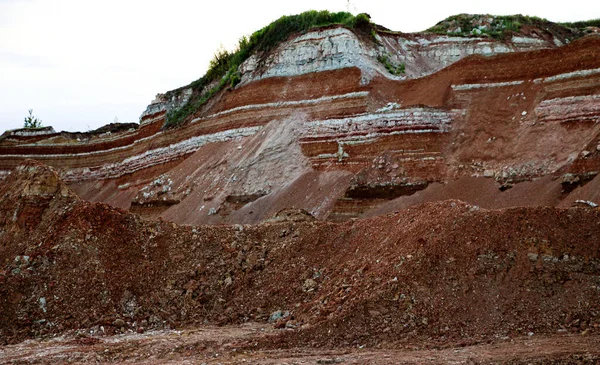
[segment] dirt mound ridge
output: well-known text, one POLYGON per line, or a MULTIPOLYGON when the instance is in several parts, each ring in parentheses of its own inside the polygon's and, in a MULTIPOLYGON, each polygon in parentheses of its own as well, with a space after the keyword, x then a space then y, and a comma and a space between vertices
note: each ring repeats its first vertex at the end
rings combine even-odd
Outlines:
POLYGON ((0 309, 4 318, 0 323, 0 337, 3 342, 84 328, 96 334, 211 323, 220 324, 270 320, 289 329, 268 342, 284 347, 297 344, 395 346, 399 343, 427 339, 434 341, 478 341, 504 336, 567 331, 594 333, 600 324, 598 299, 600 284, 600 212, 586 209, 522 208, 489 211, 457 201, 430 203, 395 214, 339 224, 315 221, 270 223, 251 226, 178 226, 168 222, 150 221, 104 204, 83 202, 69 194, 55 196, 30 229, 17 229, 18 224, 9 222, 15 206, 29 199, 15 183, 17 175, 33 181, 43 167, 29 163, 0 186, 1 195, 17 199, 2 199, 0 214, 4 223, 0 237, 0 309))

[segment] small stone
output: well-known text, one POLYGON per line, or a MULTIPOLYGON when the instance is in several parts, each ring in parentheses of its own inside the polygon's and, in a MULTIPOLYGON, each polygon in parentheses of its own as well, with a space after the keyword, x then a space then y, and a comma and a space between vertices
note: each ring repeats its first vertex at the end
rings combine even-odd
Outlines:
POLYGON ((283 318, 285 318, 289 316, 291 312, 287 311, 284 312, 280 310, 277 310, 270 315, 269 320, 271 322, 275 322, 283 318))
POLYGON ((573 320, 573 318, 572 314, 569 313, 566 317, 565 320, 565 324, 566 326, 570 326, 573 320))
POLYGON ((323 359, 317 360, 317 364, 334 364, 338 363, 343 362, 343 360, 334 358, 330 358, 332 359, 323 359))
POLYGON ((527 115, 527 111, 523 111, 521 114, 522 116, 526 116, 527 115))
POLYGON ((528 253, 527 255, 530 261, 534 262, 538 260, 538 254, 532 253, 528 253))
POLYGON ((277 310, 270 315, 269 320, 269 321, 274 322, 280 319, 280 317, 281 319, 283 314, 281 310, 277 310))
POLYGON ((583 200, 577 200, 571 205, 576 206, 586 206, 592 208, 597 208, 598 206, 599 205, 591 201, 583 200))
POLYGON ((47 312, 46 307, 46 299, 44 297, 40 297, 42 298, 39 298, 39 305, 40 307, 43 311, 45 313, 47 312))
POLYGON ((585 150, 581 152, 582 157, 586 158, 587 157, 591 154, 591 152, 586 150, 585 150))
POLYGON ((304 281, 302 288, 304 292, 314 291, 318 284, 317 283, 315 280, 309 278, 304 281))
POLYGON ((371 317, 378 317, 382 314, 379 311, 375 310, 369 310, 368 312, 371 317))
POLYGON ((113 323, 114 326, 117 327, 123 327, 125 326, 125 322, 121 319, 116 319, 113 323))
POLYGON ((563 175, 561 184, 576 184, 580 182, 580 177, 577 175, 569 173, 563 175))

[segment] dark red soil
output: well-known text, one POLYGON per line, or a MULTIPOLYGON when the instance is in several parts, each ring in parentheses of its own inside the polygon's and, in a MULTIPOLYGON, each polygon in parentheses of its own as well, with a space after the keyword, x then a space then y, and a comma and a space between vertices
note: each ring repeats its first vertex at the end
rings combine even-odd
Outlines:
POLYGON ((82 202, 63 185, 51 169, 29 161, 7 178, 0 188, 0 222, 3 229, 0 239, 0 312, 0 338, 7 343, 79 329, 105 334, 137 329, 185 328, 207 324, 236 324, 273 320, 276 328, 288 328, 264 340, 256 339, 239 345, 245 348, 257 343, 261 348, 306 346, 392 348, 414 344, 445 347, 495 341, 500 338, 563 333, 597 334, 600 318, 600 211, 584 209, 524 208, 485 210, 457 201, 446 201, 410 208, 396 214, 338 224, 317 221, 268 223, 252 226, 178 226, 168 222, 150 221, 105 204, 82 202))

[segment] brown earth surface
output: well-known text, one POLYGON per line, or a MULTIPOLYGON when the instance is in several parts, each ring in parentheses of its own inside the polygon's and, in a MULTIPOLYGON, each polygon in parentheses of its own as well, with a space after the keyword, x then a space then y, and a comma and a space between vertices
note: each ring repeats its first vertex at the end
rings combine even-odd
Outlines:
POLYGON ((278 330, 266 324, 248 323, 243 325, 218 327, 208 326, 191 329, 151 331, 142 334, 128 333, 112 336, 90 336, 83 333, 44 340, 33 340, 3 347, 0 351, 0 364, 113 363, 134 363, 171 364, 191 363, 204 364, 353 364, 528 364, 594 364, 600 361, 600 338, 596 336, 558 335, 549 337, 537 336, 499 339, 488 343, 471 344, 458 347, 445 347, 431 346, 426 343, 399 349, 357 348, 319 348, 299 347, 288 349, 264 349, 257 346, 243 346, 247 343, 277 335, 278 330))
POLYGON ((137 361, 168 362, 157 353, 188 351, 191 356, 207 356, 221 346, 239 349, 228 353, 230 363, 240 362, 237 351, 247 351, 251 359, 275 363, 298 363, 316 361, 332 351, 348 361, 385 363, 389 355, 417 363, 423 358, 441 362, 460 357, 461 349, 404 353, 393 349, 473 347, 473 363, 496 359, 513 364, 554 358, 569 364, 587 358, 597 360, 600 315, 600 211, 591 209, 523 208, 487 210, 455 200, 430 203, 394 214, 340 223, 292 219, 258 225, 180 226, 166 222, 145 220, 134 214, 102 204, 82 201, 61 182, 54 170, 30 160, 9 175, 0 188, 0 219, 2 230, 0 237, 0 309, 4 317, 0 324, 0 337, 5 345, 2 356, 11 361, 41 361, 37 355, 70 353, 77 362, 99 355, 101 361, 121 361, 128 356, 137 361), (163 329, 185 329, 193 333, 216 330, 217 337, 235 333, 218 345, 210 344, 197 353, 193 346, 205 340, 190 340, 191 350, 161 345, 161 338, 175 336, 179 332, 144 332, 163 329), (11 345, 28 338, 47 338, 64 333, 68 338, 11 345), (255 327, 267 326, 268 337, 245 332, 255 327), (115 357, 102 357, 106 347, 100 344, 109 342, 115 357), (537 356, 524 355, 528 345, 538 349, 537 356), (210 330, 214 324, 236 326, 210 330), (138 331, 141 337, 117 335, 138 331), (359 351, 355 348, 388 350, 359 351))

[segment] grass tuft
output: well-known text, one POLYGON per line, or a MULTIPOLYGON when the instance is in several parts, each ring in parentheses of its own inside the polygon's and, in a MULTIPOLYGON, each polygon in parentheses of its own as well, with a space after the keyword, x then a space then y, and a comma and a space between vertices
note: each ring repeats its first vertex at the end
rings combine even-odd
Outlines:
POLYGON ((399 76, 405 74, 405 64, 403 63, 396 65, 393 64, 386 55, 382 55, 378 57, 378 61, 383 64, 390 74, 397 76, 399 76))
POLYGON ((600 18, 596 19, 595 19, 584 21, 558 23, 562 25, 570 28, 574 28, 579 30, 583 30, 588 27, 600 27, 600 18))

